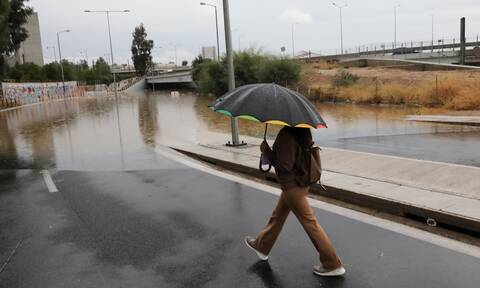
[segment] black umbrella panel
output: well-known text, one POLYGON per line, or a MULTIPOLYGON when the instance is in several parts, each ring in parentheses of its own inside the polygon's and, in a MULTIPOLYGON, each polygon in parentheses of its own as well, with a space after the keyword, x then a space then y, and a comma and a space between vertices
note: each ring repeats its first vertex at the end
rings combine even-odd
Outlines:
POLYGON ((264 123, 304 128, 327 128, 326 124, 313 104, 304 96, 284 87, 274 84, 259 83, 255 84, 245 85, 225 94, 217 100, 211 108, 215 111, 225 114, 231 117, 235 117, 264 123))

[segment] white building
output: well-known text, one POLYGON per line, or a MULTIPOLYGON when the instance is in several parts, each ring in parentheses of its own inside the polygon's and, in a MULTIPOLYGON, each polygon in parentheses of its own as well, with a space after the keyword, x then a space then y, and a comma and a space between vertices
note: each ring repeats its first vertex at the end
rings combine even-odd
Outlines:
POLYGON ((23 42, 22 42, 20 47, 15 54, 14 56, 7 61, 11 64, 20 63, 18 64, 29 63, 33 63, 41 66, 44 64, 42 43, 41 39, 39 21, 38 15, 35 11, 28 19, 25 25, 29 35, 27 39, 23 42))
POLYGON ((202 58, 207 59, 216 59, 216 47, 214 46, 210 46, 212 47, 201 47, 201 52, 202 58))

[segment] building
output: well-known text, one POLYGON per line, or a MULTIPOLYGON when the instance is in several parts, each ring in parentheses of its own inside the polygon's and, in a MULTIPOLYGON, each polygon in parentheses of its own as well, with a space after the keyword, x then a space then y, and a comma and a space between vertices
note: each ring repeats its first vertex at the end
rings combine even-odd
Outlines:
POLYGON ((11 59, 9 59, 10 64, 19 63, 19 64, 28 63, 33 63, 41 66, 44 64, 42 42, 41 40, 40 29, 38 14, 35 12, 31 15, 30 15, 25 26, 28 32, 28 38, 23 42, 22 42, 20 47, 15 54, 11 59))
POLYGON ((216 59, 216 47, 214 46, 210 46, 212 47, 201 47, 201 52, 202 58, 207 59, 216 59))

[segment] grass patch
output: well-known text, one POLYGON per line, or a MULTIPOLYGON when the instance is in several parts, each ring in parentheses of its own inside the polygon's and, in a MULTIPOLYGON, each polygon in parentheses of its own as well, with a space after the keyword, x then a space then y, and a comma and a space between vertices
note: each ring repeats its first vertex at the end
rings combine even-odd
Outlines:
MULTIPOLYGON (((312 100, 348 102, 362 104, 391 104, 427 107, 439 107, 452 110, 480 110, 480 73, 474 72, 456 71, 436 73, 430 72, 420 72, 412 73, 412 78, 398 77, 393 72, 390 78, 390 70, 385 70, 373 77, 357 76, 357 72, 353 73, 346 70, 339 70, 335 73, 325 71, 318 79, 322 81, 309 82, 309 95, 312 100)), ((363 70, 368 74, 373 70, 363 70)))

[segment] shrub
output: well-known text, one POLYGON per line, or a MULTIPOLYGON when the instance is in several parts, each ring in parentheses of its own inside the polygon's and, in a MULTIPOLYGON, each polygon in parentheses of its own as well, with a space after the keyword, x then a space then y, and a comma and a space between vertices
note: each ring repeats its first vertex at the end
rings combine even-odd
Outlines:
POLYGON ((358 81, 359 77, 343 69, 338 72, 337 73, 336 77, 334 78, 332 82, 332 86, 337 87, 342 87, 349 86, 354 84, 358 81))
MULTIPOLYGON (((260 50, 248 49, 234 54, 235 83, 237 87, 243 85, 262 82, 271 83, 275 83, 283 85, 296 83, 299 80, 301 68, 298 63, 289 59, 281 58, 262 53, 260 50)), ((193 69, 192 76, 198 87, 200 93, 211 93, 218 96, 228 91, 227 65, 225 57, 219 62, 208 59, 204 59, 199 55, 192 63, 193 69)))
POLYGON ((197 76, 198 77, 196 81, 198 89, 201 93, 211 93, 215 95, 220 95, 228 91, 228 83, 226 67, 223 63, 214 61, 205 61, 198 67, 199 69, 197 76))
POLYGON ((271 56, 270 57, 266 56, 263 60, 259 68, 258 73, 258 78, 259 82, 274 83, 287 86, 287 85, 296 83, 299 80, 300 76, 301 67, 298 63, 289 59, 283 58, 279 58, 271 56))

